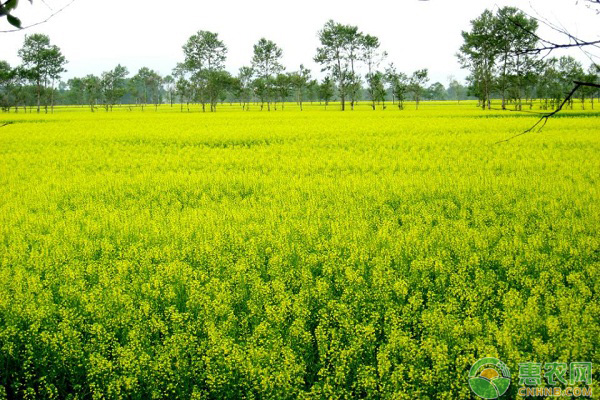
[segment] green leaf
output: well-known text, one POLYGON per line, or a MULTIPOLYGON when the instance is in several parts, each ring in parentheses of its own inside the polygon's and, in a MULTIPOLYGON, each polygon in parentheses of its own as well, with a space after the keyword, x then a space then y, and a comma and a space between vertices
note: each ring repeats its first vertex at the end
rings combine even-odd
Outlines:
POLYGON ((9 23, 15 27, 20 29, 21 27, 21 23, 20 19, 9 14, 6 15, 8 16, 6 16, 9 23))
POLYGON ((15 8, 18 4, 18 0, 7 0, 4 5, 4 9, 7 11, 9 11, 15 8))

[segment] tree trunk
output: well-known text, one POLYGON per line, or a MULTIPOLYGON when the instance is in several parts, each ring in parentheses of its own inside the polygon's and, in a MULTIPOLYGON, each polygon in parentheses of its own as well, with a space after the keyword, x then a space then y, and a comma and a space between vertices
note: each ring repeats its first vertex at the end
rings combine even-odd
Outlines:
POLYGON ((505 104, 506 104, 505 96, 506 92, 506 69, 507 57, 508 53, 506 51, 504 54, 503 68, 502 77, 502 105, 501 107, 504 111, 506 108, 505 104))
POLYGON ((41 88, 41 84, 38 80, 37 85, 37 113, 40 113, 40 106, 41 88))
POLYGON ((54 78, 52 79, 51 92, 51 113, 53 113, 54 109, 54 78))

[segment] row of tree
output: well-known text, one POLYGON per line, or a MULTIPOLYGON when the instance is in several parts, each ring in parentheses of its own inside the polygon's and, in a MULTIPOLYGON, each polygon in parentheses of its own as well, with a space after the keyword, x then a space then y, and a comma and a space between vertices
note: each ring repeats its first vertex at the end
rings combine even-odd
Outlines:
MULTIPOLYGON (((539 39, 537 32, 539 22, 513 6, 498 9, 495 13, 489 10, 484 11, 479 17, 471 22, 471 30, 462 34, 464 41, 457 56, 463 68, 468 69, 470 73, 468 80, 470 93, 478 98, 482 108, 492 108, 492 98, 501 98, 501 109, 506 109, 509 103, 514 104, 515 109, 521 110, 525 102, 532 108, 534 98, 539 99, 541 108, 557 107, 573 86, 574 81, 594 83, 599 82, 600 66, 593 62, 586 71, 579 62, 570 56, 546 59, 540 55, 544 52, 536 49, 539 39)), ((598 96, 598 88, 582 87, 578 94, 582 100, 591 98, 593 107, 594 96, 598 96)))
POLYGON ((278 101, 283 109, 285 101, 296 101, 302 110, 304 100, 325 102, 326 107, 332 99, 339 99, 343 110, 349 100, 352 108, 358 100, 368 98, 373 108, 389 99, 401 109, 406 98, 413 98, 417 103, 422 99, 465 99, 467 89, 451 78, 448 90, 439 81, 427 87, 428 69, 417 70, 411 76, 398 72, 391 63, 384 72, 377 69, 386 54, 378 52, 379 42, 377 38, 362 33, 355 27, 337 24, 330 20, 321 34, 323 44, 315 58, 330 73, 320 81, 313 78, 310 70, 301 65, 297 71, 286 72, 281 62, 283 50, 272 41, 263 38, 256 44, 250 65, 239 68, 238 76, 233 76, 224 68, 228 49, 215 32, 201 31, 191 36, 183 46, 184 60, 175 67, 172 75, 162 76, 157 72, 143 66, 132 78, 127 68, 119 65, 99 76, 91 75, 58 82, 66 61, 57 46, 51 45, 48 36, 37 34, 28 36, 19 54, 23 61, 22 65, 12 69, 6 62, 0 62, 0 102, 5 110, 33 105, 34 93, 38 112, 41 106, 52 109, 55 103, 88 105, 93 112, 100 104, 110 111, 115 104, 132 103, 143 107, 147 104, 180 103, 182 111, 192 103, 200 104, 203 111, 216 111, 217 103, 225 101, 239 101, 245 110, 253 102, 268 110, 277 109, 278 101), (359 70, 361 63, 368 68, 363 80, 359 70), (332 37, 338 37, 339 43, 332 42, 332 37))
MULTIPOLYGON (((0 106, 5 110, 36 106, 38 113, 42 106, 51 110, 55 104, 87 104, 93 112, 101 104, 108 112, 116 104, 135 104, 144 108, 146 104, 180 103, 181 110, 190 109, 190 104, 199 104, 203 111, 215 111, 220 101, 239 102, 245 110, 253 103, 266 110, 283 108, 286 101, 296 101, 302 110, 304 101, 321 101, 327 106, 331 100, 339 100, 342 110, 354 107, 358 100, 367 99, 373 109, 391 100, 401 110, 406 99, 414 100, 417 109, 422 98, 435 100, 477 98, 482 108, 491 108, 493 98, 499 98, 504 110, 511 102, 517 110, 525 104, 533 108, 533 99, 539 99, 541 109, 554 108, 565 96, 574 80, 597 83, 600 69, 595 63, 587 71, 572 57, 544 59, 533 51, 538 41, 537 22, 515 7, 504 7, 494 13, 488 10, 471 22, 471 30, 463 33, 464 43, 457 54, 462 66, 470 71, 467 88, 453 78, 449 78, 448 89, 438 82, 429 85, 428 69, 421 69, 410 74, 400 73, 392 63, 383 66, 388 53, 380 49, 379 38, 362 32, 355 26, 328 21, 318 35, 320 43, 314 59, 326 74, 319 83, 302 64, 297 71, 286 72, 282 62, 283 51, 275 42, 262 38, 255 44, 251 62, 232 75, 225 68, 228 48, 215 32, 200 31, 190 37, 183 47, 184 58, 173 70, 172 75, 163 76, 145 66, 130 78, 128 69, 120 65, 98 76, 90 75, 61 82, 60 77, 65 70, 66 60, 57 46, 51 44, 46 34, 28 35, 19 54, 23 64, 13 68, 0 60, 0 106)), ((585 87, 577 93, 584 99, 599 96, 597 88, 585 87)))

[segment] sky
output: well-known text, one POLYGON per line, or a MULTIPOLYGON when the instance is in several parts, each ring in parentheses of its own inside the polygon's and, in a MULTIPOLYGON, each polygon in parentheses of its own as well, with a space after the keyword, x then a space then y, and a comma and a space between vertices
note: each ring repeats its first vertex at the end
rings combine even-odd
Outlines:
MULTIPOLYGON (((353 0, 247 1, 232 0, 209 2, 194 0, 72 0, 33 0, 33 4, 22 0, 15 14, 26 26, 43 20, 66 5, 70 4, 47 22, 18 32, 0 33, 0 57, 14 66, 20 62, 17 52, 22 45, 25 35, 38 32, 49 35, 52 43, 58 45, 69 62, 63 79, 90 74, 98 75, 120 63, 134 73, 144 65, 164 75, 171 73, 173 67, 183 59, 182 46, 189 37, 199 30, 216 31, 229 49, 227 69, 234 74, 240 66, 250 64, 253 45, 262 37, 273 40, 283 49, 283 64, 289 71, 296 70, 302 63, 320 77, 320 67, 312 61, 319 43, 317 33, 329 19, 346 24, 357 25, 361 31, 377 36, 380 40, 382 49, 388 52, 386 63, 393 61, 399 71, 410 73, 416 69, 429 68, 430 82, 439 81, 446 85, 450 74, 462 81, 468 73, 459 66, 455 55, 462 43, 461 31, 470 29, 470 21, 486 10, 511 5, 565 27, 570 32, 587 40, 600 40, 600 15, 589 9, 579 0, 431 0, 427 1, 403 0, 357 1, 353 0)), ((539 31, 542 37, 564 42, 565 38, 559 36, 543 25, 539 31)), ((592 63, 580 50, 568 52, 588 66, 592 63)), ((13 29, 2 17, 0 31, 13 29)), ((596 55, 600 55, 600 49, 594 48, 596 55)))

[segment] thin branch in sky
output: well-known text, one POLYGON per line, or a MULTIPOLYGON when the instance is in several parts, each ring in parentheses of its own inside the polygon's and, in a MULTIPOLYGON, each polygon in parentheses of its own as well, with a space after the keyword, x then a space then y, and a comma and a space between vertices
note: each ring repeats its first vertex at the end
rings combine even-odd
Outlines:
POLYGON ((41 0, 44 5, 51 11, 53 11, 52 7, 47 4, 45 0, 41 0))
POLYGON ((75 2, 75 0, 71 0, 70 2, 55 12, 53 13, 45 19, 36 23, 17 29, 13 29, 0 31, 0 33, 6 33, 22 31, 22 30, 37 26, 47 22, 55 16, 64 10, 68 7, 75 2))
POLYGON ((523 30, 527 33, 539 40, 542 46, 528 49, 522 49, 517 51, 516 54, 539 54, 543 52, 552 52, 553 50, 577 47, 582 50, 587 57, 591 59, 590 54, 583 49, 583 47, 591 46, 600 49, 600 40, 587 41, 574 36, 563 26, 559 27, 552 23, 542 16, 534 9, 535 13, 539 16, 533 16, 524 12, 527 16, 545 25, 555 31, 564 35, 569 39, 569 43, 564 43, 560 44, 543 38, 523 26, 517 21, 509 17, 508 20, 514 25, 523 30))

